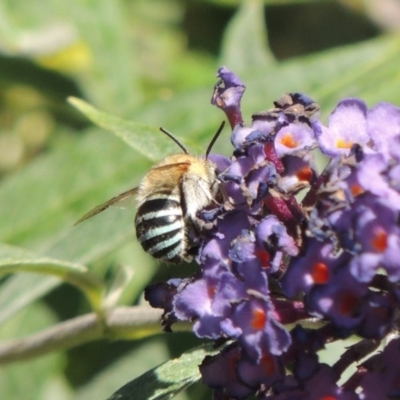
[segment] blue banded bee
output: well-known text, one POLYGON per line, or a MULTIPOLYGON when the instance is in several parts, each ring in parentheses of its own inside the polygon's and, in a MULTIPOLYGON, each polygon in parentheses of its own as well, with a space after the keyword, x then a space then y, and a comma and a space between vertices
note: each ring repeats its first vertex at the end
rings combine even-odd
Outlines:
POLYGON ((190 155, 185 147, 171 134, 161 127, 161 131, 167 135, 179 145, 184 153, 170 156, 166 158, 153 167, 142 179, 138 187, 129 190, 96 207, 78 220, 76 224, 94 216, 115 204, 135 196, 138 204, 138 210, 135 218, 136 236, 144 250, 157 259, 172 263, 189 262, 196 253, 198 247, 189 236, 192 230, 196 230, 198 226, 197 212, 214 202, 219 189, 216 167, 208 158, 211 149, 222 130, 224 126, 224 121, 214 136, 207 149, 204 157, 198 157, 190 155))

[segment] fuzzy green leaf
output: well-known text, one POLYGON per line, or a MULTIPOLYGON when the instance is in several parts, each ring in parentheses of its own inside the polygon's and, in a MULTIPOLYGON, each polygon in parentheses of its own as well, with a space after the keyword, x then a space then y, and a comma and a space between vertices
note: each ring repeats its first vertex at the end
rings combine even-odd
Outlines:
MULTIPOLYGON (((73 285, 80 289, 84 293, 95 310, 100 311, 104 294, 104 286, 100 280, 88 271, 84 265, 78 263, 74 263, 43 257, 39 257, 19 249, 6 245, 0 244, 0 275, 4 274, 21 273, 31 273, 47 275, 56 277, 73 285)), ((1 311, 0 313, 0 321, 1 319, 1 311)))
POLYGON ((198 367, 207 355, 212 355, 217 352, 212 345, 205 345, 200 347, 190 350, 177 359, 171 360, 147 372, 124 386, 112 395, 108 400, 164 400, 169 399, 182 390, 194 383, 200 379, 200 373, 198 367))
POLYGON ((160 140, 161 134, 158 130, 153 127, 115 117, 97 109, 84 101, 76 98, 69 98, 69 102, 80 111, 89 118, 92 122, 101 127, 112 132, 127 143, 131 147, 146 157, 154 161, 164 158, 168 152, 176 152, 177 148, 175 144, 169 139, 166 136, 160 140))
POLYGON ((264 20, 264 6, 261 0, 243 1, 236 14, 226 29, 223 42, 221 59, 223 64, 230 66, 234 66, 235 71, 239 76, 245 71, 256 70, 260 68, 265 68, 274 63, 274 56, 269 50, 267 44, 267 33, 264 20))
MULTIPOLYGON (((0 212, 3 218, 0 228, 0 241, 20 247, 31 249, 40 256, 89 265, 112 251, 134 236, 134 208, 122 210, 112 209, 74 228, 73 223, 85 212, 116 194, 137 185, 146 167, 143 157, 134 154, 130 148, 113 136, 96 129, 76 140, 65 142, 58 148, 31 163, 29 168, 22 170, 0 185, 0 212)), ((4 321, 24 306, 37 299, 59 284, 60 280, 53 277, 25 274, 12 276, 3 283, 0 293, 0 321, 4 321)), ((147 264, 141 253, 134 258, 139 265, 132 265, 140 282, 141 264, 147 264)))

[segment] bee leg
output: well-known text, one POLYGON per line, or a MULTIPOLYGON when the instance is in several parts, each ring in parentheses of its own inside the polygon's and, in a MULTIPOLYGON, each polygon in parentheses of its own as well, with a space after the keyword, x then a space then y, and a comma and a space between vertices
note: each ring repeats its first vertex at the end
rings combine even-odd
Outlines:
POLYGON ((187 250, 187 254, 191 260, 195 257, 196 257, 198 253, 200 248, 200 244, 194 245, 196 244, 192 244, 187 250))

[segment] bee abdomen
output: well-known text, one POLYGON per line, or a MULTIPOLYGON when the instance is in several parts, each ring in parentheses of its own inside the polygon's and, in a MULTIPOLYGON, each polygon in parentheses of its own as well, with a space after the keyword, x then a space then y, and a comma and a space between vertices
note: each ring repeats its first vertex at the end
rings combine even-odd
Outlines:
POLYGON ((138 210, 135 221, 136 229, 136 235, 144 250, 156 258, 170 262, 181 262, 184 258, 186 250, 185 247, 185 229, 181 206, 179 201, 179 197, 169 194, 159 193, 155 193, 141 204, 138 210))

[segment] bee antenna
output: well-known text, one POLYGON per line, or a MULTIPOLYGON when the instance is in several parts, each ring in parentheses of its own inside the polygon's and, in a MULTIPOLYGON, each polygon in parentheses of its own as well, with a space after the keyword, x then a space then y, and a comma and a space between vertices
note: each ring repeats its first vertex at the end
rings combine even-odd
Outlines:
POLYGON ((178 139, 173 136, 174 135, 162 127, 160 127, 160 131, 162 132, 174 141, 184 152, 184 153, 189 154, 188 150, 186 148, 178 139))
POLYGON ((213 138, 208 146, 205 154, 205 158, 207 159, 211 151, 213 146, 218 138, 223 129, 225 125, 225 121, 223 121, 215 134, 213 138))

